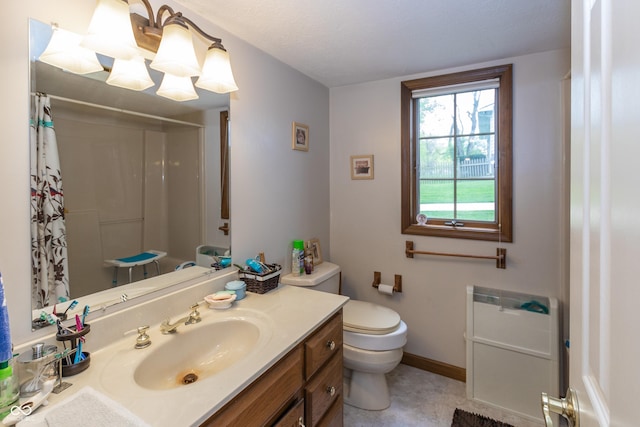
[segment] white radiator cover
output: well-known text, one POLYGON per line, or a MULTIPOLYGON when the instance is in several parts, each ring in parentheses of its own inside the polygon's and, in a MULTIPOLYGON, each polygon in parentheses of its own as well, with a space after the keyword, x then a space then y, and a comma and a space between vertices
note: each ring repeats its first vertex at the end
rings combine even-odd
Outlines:
POLYGON ((557 299, 473 286, 467 286, 467 329, 466 389, 468 398, 492 405, 515 413, 528 419, 542 422, 541 393, 546 392, 551 396, 559 396, 559 332, 557 299), (544 305, 548 310, 548 314, 521 309, 521 304, 534 301, 544 305))

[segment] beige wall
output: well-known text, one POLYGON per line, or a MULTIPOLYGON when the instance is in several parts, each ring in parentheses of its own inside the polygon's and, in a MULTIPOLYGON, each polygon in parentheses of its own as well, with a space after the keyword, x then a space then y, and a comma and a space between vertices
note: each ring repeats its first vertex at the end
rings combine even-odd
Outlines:
POLYGON ((331 123, 331 259, 343 268, 343 290, 349 296, 388 306, 399 312, 409 329, 406 352, 465 368, 465 294, 467 285, 477 285, 541 295, 560 297, 564 258, 562 232, 563 210, 562 191, 563 169, 561 81, 569 69, 569 51, 552 51, 450 70, 331 89, 330 115, 331 123), (410 259, 404 256, 405 240, 413 240, 417 250, 495 255, 497 243, 403 235, 400 231, 400 81, 408 79, 504 63, 514 63, 514 169, 514 243, 502 244, 507 250, 507 270, 497 269, 492 261, 420 256, 410 259), (375 180, 350 180, 349 155, 374 154, 375 180), (395 274, 402 274, 404 292, 391 297, 377 294, 371 286, 374 271, 381 271, 383 283, 391 283, 395 274))

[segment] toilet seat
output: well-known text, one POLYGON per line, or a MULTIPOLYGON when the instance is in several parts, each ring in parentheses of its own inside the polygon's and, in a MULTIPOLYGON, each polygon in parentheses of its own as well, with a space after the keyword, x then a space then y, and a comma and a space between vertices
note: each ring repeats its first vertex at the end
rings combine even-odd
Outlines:
POLYGON ((407 326, 400 318, 399 314, 389 308, 363 301, 351 300, 343 308, 343 338, 344 344, 361 349, 375 351, 384 351, 402 348, 406 344, 407 326))
POLYGON ((347 345, 343 346, 344 367, 348 369, 355 369, 363 372, 378 373, 388 373, 399 364, 403 356, 403 352, 402 348, 397 348, 385 351, 377 351, 367 350, 347 345))
POLYGON ((376 335, 359 333, 343 330, 343 344, 365 350, 378 351, 384 351, 398 349, 402 348, 407 343, 407 326, 405 322, 401 321, 399 326, 392 332, 382 335, 376 335))
POLYGON ((374 335, 382 335, 387 334, 396 330, 401 322, 399 314, 392 310, 386 307, 363 301, 349 300, 343 309, 343 329, 346 331, 374 335))

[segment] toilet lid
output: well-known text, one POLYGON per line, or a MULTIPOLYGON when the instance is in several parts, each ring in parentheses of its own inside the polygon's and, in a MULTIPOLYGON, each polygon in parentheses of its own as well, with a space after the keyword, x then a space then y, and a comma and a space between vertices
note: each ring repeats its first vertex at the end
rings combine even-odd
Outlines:
POLYGON ((401 320, 399 314, 389 308, 363 301, 351 300, 344 306, 343 315, 343 330, 348 331, 369 334, 380 335, 389 333, 398 328, 401 320))

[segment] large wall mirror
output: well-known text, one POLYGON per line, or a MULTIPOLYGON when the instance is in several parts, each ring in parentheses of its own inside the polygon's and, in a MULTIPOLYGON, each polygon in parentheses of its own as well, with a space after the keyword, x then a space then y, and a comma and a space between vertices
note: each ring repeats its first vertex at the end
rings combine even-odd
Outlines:
MULTIPOLYGON (((63 193, 58 209, 63 211, 67 253, 64 268, 39 269, 38 259, 42 254, 32 256, 34 282, 31 287, 33 318, 45 307, 60 304, 59 312, 72 300, 113 289, 129 290, 125 299, 155 290, 155 286, 140 285, 141 281, 154 283, 158 280, 144 280, 185 268, 192 261, 204 267, 212 267, 207 257, 198 258, 198 253, 218 256, 230 250, 228 203, 228 172, 228 120, 229 96, 198 90, 199 100, 178 102, 155 95, 161 76, 150 73, 157 85, 139 93, 105 84, 109 69, 108 58, 99 57, 106 70, 86 75, 73 74, 38 61, 52 34, 51 25, 34 20, 30 20, 30 38, 31 106, 39 104, 43 93, 49 98, 58 163, 44 166, 48 171, 60 170, 63 193), (51 274, 67 274, 69 294, 66 302, 36 283, 46 281, 51 274), (144 258, 146 253, 157 254, 153 261, 130 270, 125 260, 115 264, 113 260, 144 258), (139 284, 136 288, 129 286, 130 282, 139 284)), ((40 142, 35 129, 40 123, 32 107, 31 144, 36 148, 40 142)), ((36 234, 34 216, 44 215, 35 204, 32 177, 32 234, 36 234)), ((37 150, 32 148, 32 171, 42 170, 43 165, 34 165, 37 150)), ((45 142, 44 149, 49 150, 52 145, 45 142)))

